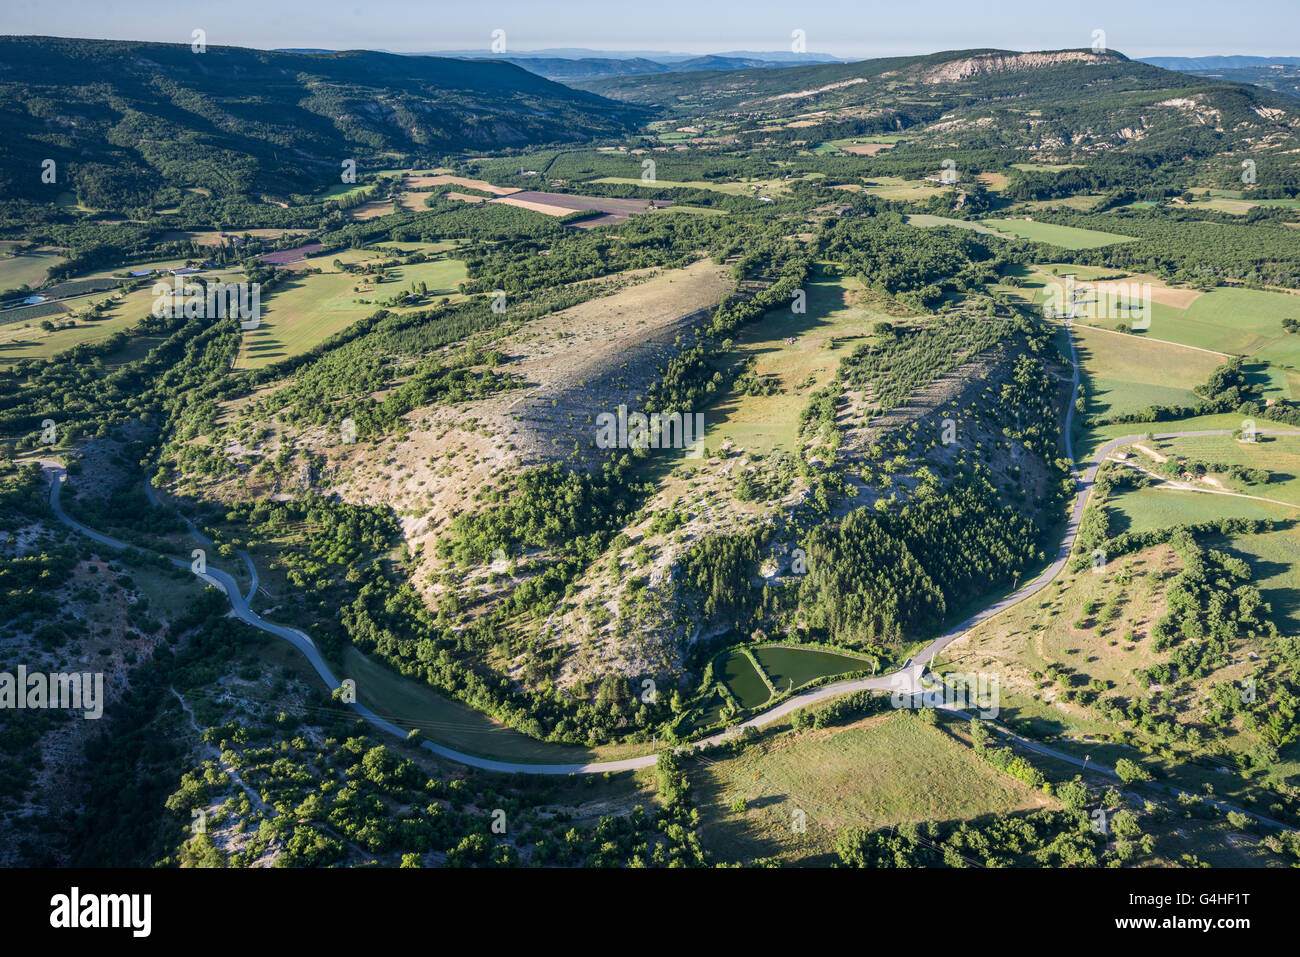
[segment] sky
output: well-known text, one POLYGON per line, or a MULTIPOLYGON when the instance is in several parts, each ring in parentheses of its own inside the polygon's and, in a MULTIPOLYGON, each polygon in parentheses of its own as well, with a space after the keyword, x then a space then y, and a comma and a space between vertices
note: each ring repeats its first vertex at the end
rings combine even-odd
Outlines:
POLYGON ((204 29, 208 44, 271 48, 379 49, 400 52, 490 49, 494 30, 504 31, 505 55, 558 46, 611 50, 656 50, 694 54, 740 50, 791 50, 793 31, 802 30, 808 51, 855 59, 985 47, 1025 50, 1091 47, 1096 29, 1104 31, 1105 47, 1131 56, 1300 55, 1300 3, 1295 0, 1065 0, 994 2, 975 0, 856 0, 518 0, 423 0, 251 0, 139 2, 116 0, 5 0, 0 7, 0 34, 45 35, 190 43, 194 29, 204 29))

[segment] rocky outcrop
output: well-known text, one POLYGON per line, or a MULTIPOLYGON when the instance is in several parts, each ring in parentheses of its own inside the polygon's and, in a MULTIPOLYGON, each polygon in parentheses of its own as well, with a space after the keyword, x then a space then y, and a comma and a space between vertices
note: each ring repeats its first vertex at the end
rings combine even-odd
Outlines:
POLYGON ((981 75, 1039 69, 1074 63, 1101 65, 1115 62, 1118 58, 1111 54, 1077 50, 1046 53, 997 53, 983 54, 949 62, 926 71, 920 78, 922 83, 934 85, 953 82, 981 75))

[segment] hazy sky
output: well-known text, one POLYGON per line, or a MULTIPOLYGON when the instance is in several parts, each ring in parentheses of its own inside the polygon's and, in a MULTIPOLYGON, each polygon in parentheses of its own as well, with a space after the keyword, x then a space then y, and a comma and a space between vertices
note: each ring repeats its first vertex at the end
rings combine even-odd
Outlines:
POLYGON ((0 14, 0 34, 26 34, 189 42, 193 29, 203 28, 211 45, 388 49, 401 52, 489 48, 493 29, 505 30, 508 53, 550 47, 582 47, 617 50, 648 49, 695 53, 735 50, 789 50, 794 29, 804 30, 808 50, 855 58, 983 47, 1028 50, 1091 46, 1094 29, 1105 30, 1107 47, 1132 56, 1236 54, 1300 55, 1300 3, 1295 0, 1147 0, 1092 0, 1088 2, 937 0, 879 2, 875 0, 746 0, 471 0, 464 2, 389 0, 229 0, 222 2, 123 2, 115 0, 4 0, 0 14))

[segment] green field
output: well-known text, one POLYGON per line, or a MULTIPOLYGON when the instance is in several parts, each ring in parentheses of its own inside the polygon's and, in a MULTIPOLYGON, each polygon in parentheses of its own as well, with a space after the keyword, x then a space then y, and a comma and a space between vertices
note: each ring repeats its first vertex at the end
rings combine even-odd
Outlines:
POLYGON ((991 219, 983 221, 985 225, 993 227, 1003 233, 1028 240, 1062 247, 1068 249, 1091 249, 1135 241, 1133 237, 1093 230, 1018 219, 991 219))
POLYGON ((902 134, 881 134, 859 137, 842 138, 823 142, 813 148, 812 152, 819 154, 836 154, 840 152, 842 147, 857 145, 895 145, 903 141, 907 138, 902 134))
MULTIPOLYGON (((303 353, 358 320, 374 313, 378 307, 361 303, 355 289, 358 280, 349 273, 332 273, 298 276, 281 283, 262 303, 262 319, 259 328, 244 334, 238 364, 239 368, 258 368, 287 357, 303 353)), ((392 286, 394 292, 400 287, 392 286)))
MULTIPOLYGON (((1300 297, 1285 293, 1241 288, 1219 287, 1195 297, 1185 308, 1160 302, 1153 296, 1149 328, 1139 334, 1166 341, 1219 352, 1260 358, 1290 368, 1300 368, 1300 335, 1284 332, 1281 323, 1284 318, 1300 318, 1300 297)), ((1132 322, 1123 317, 1088 319, 1089 324, 1113 329, 1122 322, 1132 322)), ((1042 299, 1043 285, 1027 280, 1024 287, 1038 286, 1038 302, 1042 299)), ((1078 270, 1079 279, 1089 278, 1078 270)))
POLYGON ((910 714, 897 713, 866 719, 841 728, 783 733, 746 748, 741 755, 713 759, 691 768, 691 778, 702 821, 703 840, 708 849, 726 861, 750 861, 767 856, 808 865, 824 865, 833 862, 836 835, 848 827, 895 824, 906 821, 967 819, 1043 806, 1048 800, 1014 779, 997 771, 939 728, 927 726, 910 714), (798 834, 792 826, 796 809, 804 812, 807 831, 798 834), (748 804, 744 812, 732 809, 737 797, 748 804))
MULTIPOLYGON (((295 276, 285 281, 263 300, 262 322, 258 328, 245 334, 238 364, 240 368, 259 368, 287 357, 301 354, 360 319, 370 315, 382 308, 377 302, 422 281, 426 283, 431 297, 458 297, 457 284, 467 278, 464 262, 452 259, 439 259, 417 264, 395 266, 390 271, 391 280, 356 293, 361 278, 346 272, 336 272, 323 260, 316 261, 328 272, 295 276)), ((397 244, 406 252, 429 244, 397 244)))
POLYGON ((1153 405, 1195 406, 1201 401, 1192 390, 1192 386, 1204 383, 1215 368, 1225 361, 1223 357, 1167 343, 1075 325, 1073 329, 1076 347, 1088 390, 1088 415, 1109 416, 1137 411, 1153 405))
POLYGON ((778 194, 789 190, 788 183, 780 179, 764 179, 741 182, 724 182, 700 180, 694 181, 676 181, 659 178, 647 184, 638 177, 626 177, 610 176, 593 179, 588 182, 642 186, 649 188, 691 188, 715 191, 731 195, 778 194))
POLYGON ((36 287, 43 282, 49 269, 66 261, 65 258, 52 252, 35 251, 21 255, 0 257, 0 291, 15 289, 25 286, 36 287))
POLYGON ((1194 202, 1194 205, 1199 208, 1205 208, 1233 215, 1244 215, 1257 204, 1244 200, 1220 198, 1210 198, 1194 202))
POLYGON ((1150 336, 1218 351, 1257 357, 1292 368, 1300 368, 1300 335, 1285 332, 1280 324, 1283 318, 1300 318, 1300 298, 1289 294, 1238 288, 1217 288, 1197 298, 1186 310, 1157 303, 1153 304, 1150 336))
POLYGON ((1265 519, 1282 519, 1298 517, 1295 508, 1220 494, 1155 487, 1124 491, 1110 499, 1111 535, 1127 532, 1140 532, 1182 524, 1194 524, 1226 518, 1265 519))
POLYGON ((316 194, 314 198, 318 202, 325 200, 332 200, 344 198, 368 189, 370 184, 361 183, 357 184, 346 184, 340 182, 316 194))
POLYGON ((383 664, 349 646, 345 649, 341 677, 356 681, 358 701, 379 715, 406 729, 417 728, 430 740, 467 753, 499 759, 543 763, 567 763, 624 758, 649 751, 649 745, 621 745, 592 748, 562 745, 536 740, 508 727, 480 712, 443 696, 428 686, 398 674, 383 664))
MULTIPOLYGON (((1263 359, 1287 369, 1300 369, 1300 335, 1285 333, 1281 324, 1283 318, 1300 318, 1300 298, 1283 293, 1233 288, 1218 288, 1197 297, 1186 309, 1153 301, 1149 328, 1138 335, 1199 348, 1263 359)), ((1090 324, 1112 329, 1123 319, 1089 319, 1090 324)), ((1293 394, 1289 384, 1279 392, 1289 397, 1293 394)))
POLYGON ((1239 215, 1247 212, 1252 208, 1257 206, 1292 209, 1300 209, 1300 200, 1292 199, 1274 199, 1254 198, 1252 194, 1242 190, 1208 189, 1210 190, 1191 190, 1201 195, 1195 202, 1199 206, 1239 215))
POLYGON ((1021 201, 1012 208, 1018 212, 1034 214, 1040 211, 1049 211, 1059 208, 1070 209, 1087 212, 1094 210, 1099 202, 1105 197, 1101 194, 1078 193, 1073 195, 1046 200, 1021 201))
POLYGON ((775 381, 782 391, 770 396, 740 394, 736 389, 706 412, 706 444, 713 449, 728 441, 748 451, 762 453, 777 449, 795 451, 799 418, 811 393, 827 383, 844 355, 873 331, 876 321, 892 318, 872 307, 870 296, 857 278, 828 275, 823 268, 817 268, 804 287, 807 293, 806 314, 794 314, 789 306, 777 308, 738 331, 732 351, 724 358, 728 364, 752 360, 754 374, 761 380, 775 381))
MULTIPOLYGON (((1203 293, 1187 287, 1168 286, 1152 280, 1152 297, 1149 327, 1136 335, 1222 353, 1255 357, 1284 367, 1300 369, 1300 335, 1283 331, 1282 319, 1300 317, 1300 295, 1234 287, 1219 287, 1203 293)), ((1035 271, 1018 270, 1022 286, 998 288, 1025 296, 1037 304, 1044 303, 1050 274, 1060 277, 1072 272, 1079 281, 1123 275, 1120 270, 1058 264, 1035 267, 1035 271)), ((1112 330, 1122 323, 1132 325, 1134 320, 1126 315, 1075 320, 1076 330, 1083 322, 1112 330)), ((1123 282, 1151 281, 1149 277, 1131 275, 1123 282)), ((1278 393, 1290 397, 1289 386, 1278 393)), ((911 222, 923 217, 912 216, 911 222)))

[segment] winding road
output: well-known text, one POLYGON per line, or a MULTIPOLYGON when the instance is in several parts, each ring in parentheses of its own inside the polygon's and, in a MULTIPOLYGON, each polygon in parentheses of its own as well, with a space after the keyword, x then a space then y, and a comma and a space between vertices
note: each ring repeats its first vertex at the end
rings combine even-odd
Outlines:
MULTIPOLYGON (((1060 574, 1068 560, 1100 465, 1117 448, 1144 438, 1145 434, 1115 438, 1100 448, 1082 475, 1055 560, 1038 577, 937 637, 900 669, 887 675, 833 683, 805 691, 723 732, 676 749, 683 752, 724 742, 748 727, 761 728, 815 702, 858 691, 873 691, 916 695, 922 690, 921 680, 926 669, 947 646, 977 626, 1038 593, 1060 574)), ((341 686, 309 635, 297 629, 268 622, 249 607, 258 585, 257 570, 247 554, 240 551, 253 579, 248 594, 244 596, 232 576, 214 566, 195 576, 226 594, 235 618, 289 642, 303 654, 330 690, 341 686)), ((504 761, 463 753, 425 739, 420 745, 439 756, 473 767, 494 772, 557 775, 627 771, 655 766, 658 752, 620 760, 559 764, 504 761)), ((60 491, 67 478, 65 469, 57 462, 42 460, 41 466, 51 479, 50 504, 58 520, 103 546, 125 549, 129 544, 81 525, 66 514, 60 503, 60 491)), ((1114 778, 1114 769, 1089 762, 1022 737, 990 721, 995 730, 1032 751, 1114 778)), ((1075 409, 1073 399, 1079 384, 1079 367, 1069 320, 1065 323, 1073 367, 1072 388, 1065 426, 1066 455, 1073 461, 1072 430, 1075 409)), ((357 702, 346 705, 372 725, 405 740, 408 732, 357 702)), ((1208 430, 1158 434, 1156 439, 1232 434, 1229 430, 1208 430)), ((1218 805, 1229 810, 1238 810, 1277 828, 1285 826, 1240 808, 1218 805)), ((186 518, 189 532, 208 547, 213 544, 186 518)), ((154 490, 146 483, 147 493, 152 503, 159 504, 154 490)), ((1262 434, 1286 434, 1288 430, 1256 430, 1262 434)), ((190 564, 171 557, 175 565, 189 570, 190 564)))

